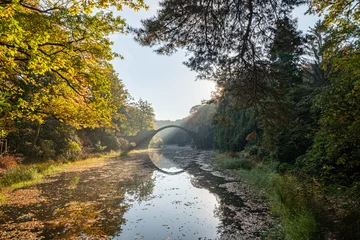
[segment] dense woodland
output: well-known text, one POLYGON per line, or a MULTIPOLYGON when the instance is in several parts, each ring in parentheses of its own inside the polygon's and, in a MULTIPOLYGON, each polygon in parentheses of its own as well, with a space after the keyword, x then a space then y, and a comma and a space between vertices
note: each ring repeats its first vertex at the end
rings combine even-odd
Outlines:
MULTIPOLYGON (((213 148, 230 163, 232 158, 242 160, 236 168, 254 169, 250 174, 262 174, 271 168, 271 190, 280 188, 276 200, 268 196, 271 202, 282 202, 272 210, 282 219, 283 232, 286 239, 358 239, 360 219, 360 39, 360 5, 358 1, 335 0, 331 1, 312 0, 308 2, 295 0, 285 1, 222 0, 210 1, 182 0, 163 0, 156 16, 143 21, 140 29, 129 28, 140 45, 154 47, 157 53, 169 55, 183 48, 190 54, 186 66, 198 73, 198 78, 215 81, 218 86, 211 100, 190 110, 190 116, 176 122, 158 122, 158 127, 170 124, 180 125, 200 134, 204 141, 204 148, 213 148), (322 19, 306 32, 297 30, 297 20, 292 18, 291 11, 300 4, 309 4, 308 14, 320 15, 322 19), (299 226, 298 237, 292 235, 295 231, 292 224, 299 226)), ((127 150, 128 144, 120 135, 136 135, 139 131, 155 128, 154 113, 150 103, 141 99, 134 102, 109 62, 120 55, 111 51, 108 35, 115 32, 126 33, 125 20, 104 9, 127 6, 136 10, 146 7, 143 1, 87 1, 80 4, 75 1, 0 1, 0 138, 7 138, 10 156, 22 156, 28 161, 73 160, 83 157, 88 153, 115 150, 127 150)), ((187 144, 192 140, 182 131, 161 135, 162 141, 169 144, 187 144)))
POLYGON ((7 140, 8 150, 12 155, 21 157, 28 161, 48 160, 53 159, 74 160, 78 158, 86 157, 87 153, 124 149, 128 148, 128 142, 114 135, 132 135, 142 130, 154 128, 154 112, 150 103, 141 99, 137 101, 133 100, 110 63, 111 60, 121 56, 111 50, 111 43, 108 37, 111 33, 125 33, 126 24, 124 19, 106 10, 127 7, 137 10, 148 7, 141 1, 127 1, 123 2, 109 1, 88 1, 80 4, 76 1, 69 2, 63 1, 0 1, 0 77, 0 137, 7 140), (95 7, 98 11, 94 12, 95 7))

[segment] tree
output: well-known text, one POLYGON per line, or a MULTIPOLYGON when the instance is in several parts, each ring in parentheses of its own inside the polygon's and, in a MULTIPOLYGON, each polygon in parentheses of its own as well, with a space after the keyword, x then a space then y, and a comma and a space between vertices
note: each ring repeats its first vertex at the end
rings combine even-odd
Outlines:
POLYGON ((111 80, 107 77, 112 74, 112 67, 108 62, 118 55, 111 50, 111 42, 107 35, 117 32, 124 33, 126 24, 123 18, 114 16, 112 12, 102 10, 115 8, 121 10, 124 5, 136 10, 145 7, 143 0, 136 0, 117 1, 109 0, 101 1, 93 0, 80 2, 76 1, 24 0, 20 1, 0 0, 0 92, 6 96, 3 101, 11 106, 10 108, 1 106, 1 118, 9 120, 24 119, 43 123, 46 118, 53 118, 71 125, 77 128, 84 127, 94 127, 110 125, 112 112, 116 109, 111 97, 111 80))
POLYGON ((278 20, 291 11, 293 7, 302 1, 293 0, 287 1, 264 1, 242 0, 237 1, 227 0, 212 1, 188 0, 166 0, 160 3, 161 7, 156 17, 143 21, 143 29, 132 29, 140 43, 147 46, 159 46, 155 52, 162 54, 171 54, 178 48, 184 48, 190 53, 190 57, 186 63, 187 66, 199 73, 199 78, 213 79, 229 94, 242 105, 247 107, 255 105, 266 107, 260 101, 268 96, 276 94, 269 86, 267 51, 274 36, 272 30, 278 20))
POLYGON ((331 66, 329 61, 325 62, 323 61, 326 48, 329 42, 330 36, 329 32, 321 21, 318 21, 312 29, 311 27, 309 32, 306 36, 306 42, 305 49, 306 57, 304 61, 305 66, 303 66, 304 71, 305 81, 309 82, 312 86, 319 87, 326 86, 329 82, 329 75, 331 66))
POLYGON ((272 84, 277 88, 282 89, 292 87, 302 82, 302 72, 299 66, 300 61, 300 57, 303 52, 302 46, 303 40, 300 35, 300 33, 296 29, 296 22, 291 20, 287 17, 278 20, 276 24, 276 28, 274 32, 274 38, 270 48, 270 62, 271 60, 270 68, 270 72, 272 79, 272 84))
POLYGON ((329 37, 326 47, 323 51, 323 62, 322 66, 324 70, 329 72, 328 77, 328 84, 317 98, 315 102, 314 108, 320 112, 319 129, 315 134, 314 143, 307 155, 298 162, 303 166, 311 173, 317 176, 321 176, 326 182, 334 184, 349 185, 360 181, 360 164, 359 160, 360 154, 359 150, 360 140, 358 132, 360 131, 360 96, 359 92, 360 80, 360 73, 359 69, 360 59, 360 25, 358 24, 360 19, 360 6, 358 1, 343 1, 339 0, 331 1, 323 1, 313 0, 311 7, 311 11, 319 14, 325 13, 324 20, 324 25, 329 33, 329 37))
POLYGON ((145 101, 140 98, 139 100, 135 105, 138 109, 139 110, 138 114, 138 122, 140 131, 145 130, 149 130, 154 129, 155 120, 155 116, 154 111, 149 102, 145 100, 145 101))
POLYGON ((155 116, 154 111, 150 103, 145 100, 145 101, 140 98, 137 102, 131 102, 119 109, 119 112, 124 116, 123 121, 118 121, 118 128, 120 129, 120 133, 124 135, 129 135, 127 136, 135 135, 143 130, 149 130, 154 129, 155 125, 155 116))
POLYGON ((331 48, 328 49, 327 53, 334 53, 337 47, 344 45, 350 45, 348 43, 359 44, 359 39, 360 33, 359 29, 360 13, 360 5, 359 1, 355 0, 336 0, 332 1, 312 0, 310 6, 309 12, 318 14, 319 15, 323 15, 324 20, 323 21, 326 28, 331 30, 332 34, 331 40, 333 49, 331 48))

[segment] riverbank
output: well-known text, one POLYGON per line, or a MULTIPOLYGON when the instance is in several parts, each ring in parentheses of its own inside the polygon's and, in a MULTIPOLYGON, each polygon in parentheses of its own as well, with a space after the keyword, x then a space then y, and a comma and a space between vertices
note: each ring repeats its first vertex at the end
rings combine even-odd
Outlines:
POLYGON ((39 182, 20 188, 13 189, 6 192, 6 201, 0 205, 1 216, 0 221, 0 239, 14 238, 19 239, 85 239, 83 238, 104 239, 118 238, 125 239, 167 239, 219 239, 224 240, 259 239, 271 221, 268 208, 262 199, 254 195, 252 189, 235 177, 229 175, 227 171, 220 171, 214 164, 215 152, 173 146, 157 150, 148 155, 144 152, 133 153, 126 157, 116 157, 94 162, 94 164, 72 165, 43 177, 39 182))
POLYGON ((119 156, 119 152, 112 152, 104 154, 95 154, 83 160, 73 161, 50 161, 38 163, 28 164, 20 164, 4 169, 0 173, 0 205, 6 202, 11 199, 10 193, 14 190, 29 186, 40 183, 43 179, 52 174, 69 171, 77 170, 81 170, 85 168, 98 167, 102 166, 105 161, 119 156))
POLYGON ((277 171, 278 163, 269 161, 261 161, 244 153, 236 154, 217 154, 216 159, 218 164, 224 169, 231 169, 233 173, 238 176, 256 189, 259 195, 264 197, 269 204, 272 215, 279 219, 280 226, 270 229, 266 236, 266 239, 290 239, 294 240, 311 239, 359 239, 360 233, 358 228, 359 224, 359 214, 358 201, 354 198, 353 189, 336 189, 325 186, 314 179, 298 175, 290 172, 281 174, 277 171))
POLYGON ((142 161, 133 157, 120 157, 118 153, 113 153, 75 162, 62 164, 43 172, 40 178, 30 181, 22 182, 22 188, 19 183, 2 189, 2 193, 6 200, 0 205, 0 239, 83 239, 80 233, 89 236, 94 236, 101 238, 105 233, 114 231, 112 222, 122 222, 122 217, 120 213, 126 210, 118 207, 124 198, 125 192, 117 190, 123 183, 129 189, 137 189, 143 177, 149 179, 151 171, 144 165, 142 161))

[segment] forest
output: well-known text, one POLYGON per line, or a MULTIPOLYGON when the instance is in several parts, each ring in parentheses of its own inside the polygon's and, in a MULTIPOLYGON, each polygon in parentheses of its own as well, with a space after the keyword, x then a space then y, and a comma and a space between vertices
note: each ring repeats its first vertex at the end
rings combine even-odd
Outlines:
MULTIPOLYGON (((127 7, 136 10, 149 8, 143 0, 111 1, 16 1, 0 0, 0 136, 1 140, 0 175, 0 188, 23 180, 7 178, 6 171, 14 166, 33 163, 64 162, 89 158, 92 154, 117 151, 127 154, 131 145, 122 136, 135 135, 141 131, 172 124, 179 125, 199 134, 203 141, 202 149, 215 149, 217 163, 225 169, 231 169, 256 189, 269 202, 271 213, 281 221, 267 237, 273 239, 360 239, 360 88, 360 3, 354 0, 321 1, 277 0, 256 1, 250 0, 162 0, 156 16, 142 21, 141 28, 128 27, 124 19, 106 10, 127 7), (109 33, 133 34, 139 45, 152 47, 157 54, 170 55, 181 49, 189 53, 185 66, 197 73, 197 79, 214 81, 217 85, 211 99, 193 107, 186 118, 175 121, 156 121, 153 106, 144 99, 134 100, 109 61, 122 56, 112 51, 109 33), (291 16, 295 7, 308 5, 307 14, 320 16, 320 20, 305 32, 298 31, 297 20, 291 16)), ((163 144, 189 145, 191 138, 178 130, 169 134, 164 132, 160 137, 163 144)))
POLYGON ((308 14, 319 14, 322 20, 318 22, 305 33, 298 31, 296 19, 292 19, 291 12, 295 7, 305 3, 301 1, 232 1, 228 0, 210 1, 167 1, 161 2, 161 8, 156 16, 144 21, 141 29, 132 29, 138 42, 145 46, 154 47, 159 54, 171 54, 183 48, 191 55, 185 65, 198 73, 198 78, 216 81, 217 89, 209 103, 192 109, 192 114, 205 114, 200 119, 213 119, 200 123, 207 126, 212 135, 213 147, 219 151, 219 160, 224 167, 238 169, 241 174, 263 190, 271 203, 274 213, 280 217, 288 239, 328 239, 332 228, 336 231, 339 239, 359 239, 357 227, 360 222, 359 186, 360 176, 360 120, 359 68, 360 44, 360 7, 358 1, 309 1, 308 14), (250 169, 244 172, 241 168, 250 169))

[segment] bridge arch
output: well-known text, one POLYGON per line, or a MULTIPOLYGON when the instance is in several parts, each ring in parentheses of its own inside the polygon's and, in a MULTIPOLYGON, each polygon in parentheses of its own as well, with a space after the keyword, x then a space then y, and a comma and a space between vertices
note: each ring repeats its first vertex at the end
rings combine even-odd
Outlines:
POLYGON ((154 135, 152 136, 154 136, 158 133, 166 129, 171 128, 176 128, 180 129, 184 131, 195 141, 196 141, 196 133, 188 130, 186 128, 176 125, 169 125, 162 127, 156 130, 154 131, 156 131, 154 135))
POLYGON ((196 132, 193 132, 183 127, 176 125, 168 125, 155 130, 145 130, 141 131, 135 136, 123 136, 123 138, 124 138, 130 142, 133 142, 137 145, 130 150, 142 148, 147 148, 148 145, 153 137, 158 133, 166 129, 171 128, 175 128, 180 129, 187 133, 192 139, 193 140, 196 147, 198 146, 198 137, 196 132))

